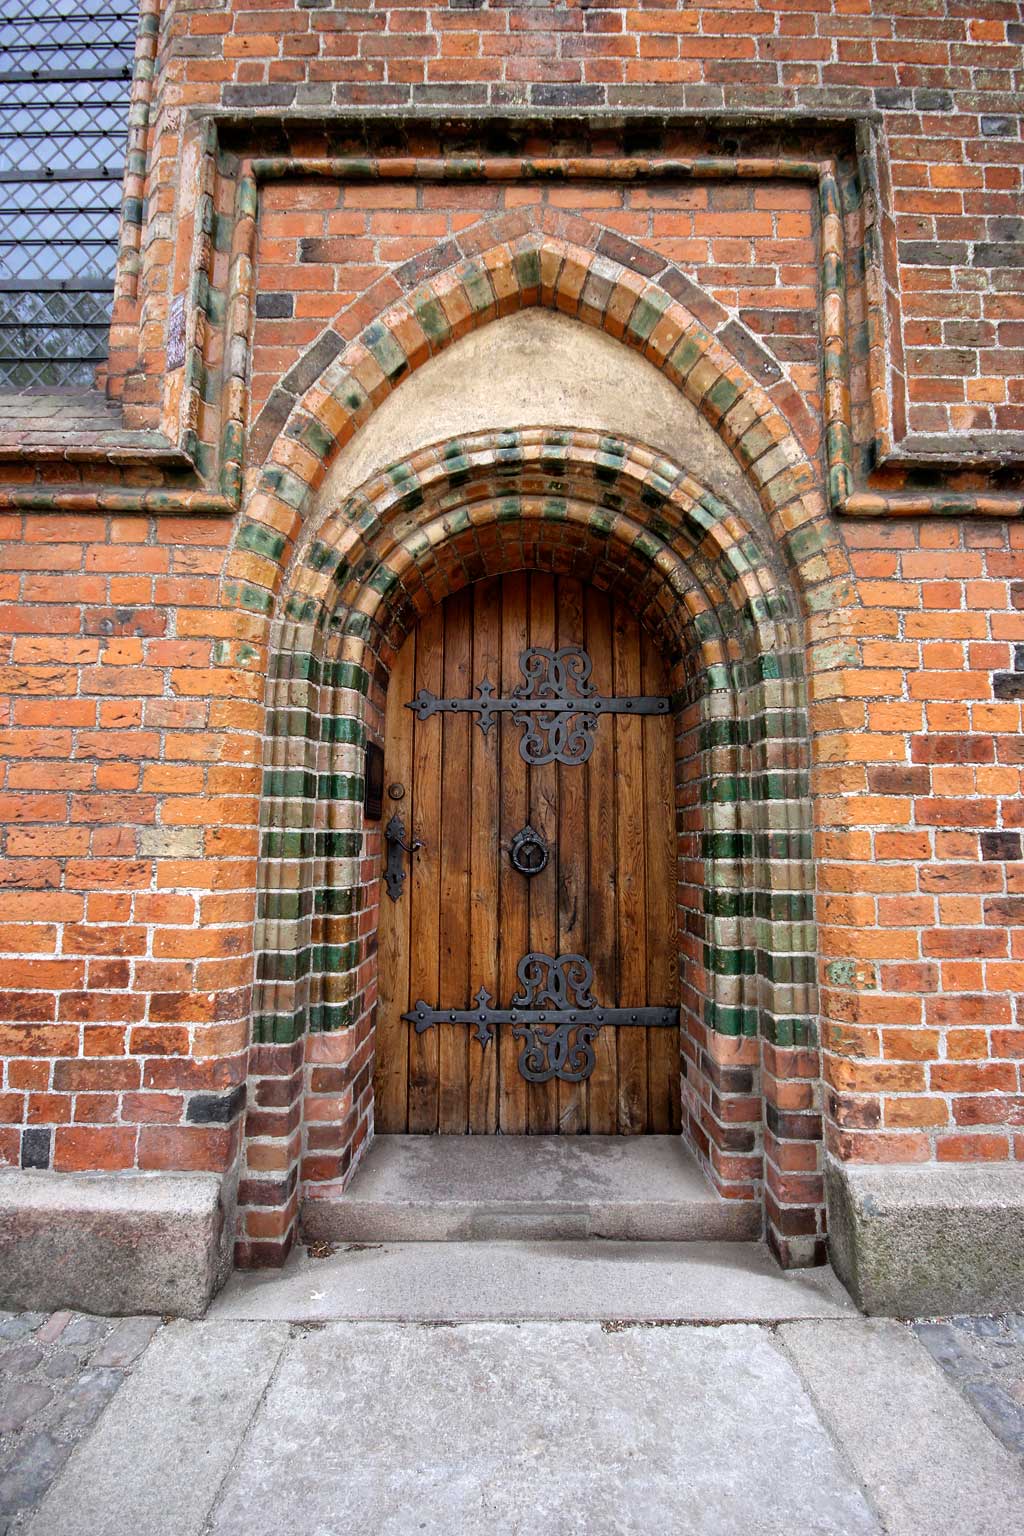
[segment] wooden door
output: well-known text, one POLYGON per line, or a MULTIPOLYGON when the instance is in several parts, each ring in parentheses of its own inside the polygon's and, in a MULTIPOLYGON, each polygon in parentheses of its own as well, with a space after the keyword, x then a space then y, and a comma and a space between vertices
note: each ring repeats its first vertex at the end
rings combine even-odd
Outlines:
POLYGON ((502 698, 523 682, 519 658, 528 647, 582 646, 594 662, 591 681, 602 695, 666 695, 669 689, 661 660, 630 607, 576 581, 533 572, 480 581, 430 613, 406 642, 391 676, 386 721, 384 784, 404 787, 402 799, 385 798, 384 821, 397 809, 409 838, 421 839, 399 899, 392 901, 382 886, 379 928, 379 1004, 376 1034, 375 1123, 379 1132, 463 1134, 625 1134, 674 1132, 680 1128, 679 1027, 602 1027, 592 1041, 596 1061, 586 1081, 527 1082, 518 1068, 523 1045, 503 1023, 484 1047, 465 1023, 438 1023, 420 1033, 402 1016, 421 998, 432 1008, 467 1009, 482 986, 496 1007, 508 1007, 517 987, 517 965, 528 952, 584 955, 593 967, 592 994, 605 1006, 675 1008, 678 1002, 674 839, 673 730, 670 716, 605 715, 598 721, 592 754, 584 764, 527 765, 519 750, 524 728, 504 712, 485 736, 474 713, 436 714, 421 720, 406 706, 423 688, 440 698, 470 699, 485 677, 502 698), (511 841, 529 823, 550 848, 547 868, 527 878, 510 863, 511 841))

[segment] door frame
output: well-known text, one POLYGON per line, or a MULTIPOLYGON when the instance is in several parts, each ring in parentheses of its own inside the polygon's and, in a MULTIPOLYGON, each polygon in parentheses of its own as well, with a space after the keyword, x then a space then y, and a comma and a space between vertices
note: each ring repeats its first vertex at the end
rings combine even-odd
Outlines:
MULTIPOLYGON (((482 576, 521 568, 564 570, 630 595, 668 662, 676 704, 681 948, 691 983, 682 989, 687 1083, 684 1137, 722 1197, 753 1202, 764 1210, 770 1242, 785 1265, 820 1262, 824 1252, 820 1101, 803 629, 787 575, 770 555, 765 531, 744 521, 686 473, 638 444, 608 441, 594 433, 524 429, 434 445, 372 479, 319 528, 292 568, 292 593, 275 628, 270 684, 252 1076, 256 1093, 291 1095, 284 1144, 285 1182, 242 1178, 240 1205, 275 1203, 281 1229, 292 1233, 300 1199, 338 1198, 372 1134, 372 1066, 381 831, 361 821, 364 741, 380 740, 390 663, 410 625, 450 592, 482 576)), ((282 1131, 257 1118, 249 1137, 257 1160, 280 1156, 265 1145, 282 1131)), ((242 1262, 260 1262, 260 1251, 242 1240, 242 1262)))
MULTIPOLYGON (((388 808, 400 814, 406 842, 415 835, 421 851, 400 856, 404 877, 393 898, 380 902, 374 1127, 388 1134, 616 1135, 677 1134, 681 1131, 674 735, 665 662, 634 610, 613 595, 565 574, 521 571, 482 579, 445 598, 413 627, 394 662, 385 713, 387 779, 401 781, 401 799, 388 808), (555 659, 575 650, 592 660, 592 674, 579 680, 607 696, 659 696, 667 713, 609 711, 599 719, 581 756, 582 736, 567 741, 563 760, 532 762, 523 744, 523 716, 498 709, 485 731, 471 712, 411 707, 422 696, 471 698, 484 678, 499 699, 524 683, 523 657, 538 645, 555 659), (478 987, 487 988, 493 1009, 506 1009, 531 978, 519 966, 531 954, 581 957, 591 968, 591 989, 599 1007, 624 1011, 592 1035, 567 1032, 580 1051, 555 1078, 544 1046, 517 1036, 507 1018, 481 1043, 476 1015, 448 1025, 445 1011, 470 1009, 478 987), (526 826, 537 828, 548 855, 534 878, 515 871, 509 853, 526 826), (629 1008, 666 1012, 656 1027, 631 1028, 629 1008), (421 1000, 439 1015, 421 1033, 408 1013, 421 1000)), ((556 745, 537 736, 532 742, 539 755, 556 745)), ((563 686, 586 704, 568 673, 563 686)))

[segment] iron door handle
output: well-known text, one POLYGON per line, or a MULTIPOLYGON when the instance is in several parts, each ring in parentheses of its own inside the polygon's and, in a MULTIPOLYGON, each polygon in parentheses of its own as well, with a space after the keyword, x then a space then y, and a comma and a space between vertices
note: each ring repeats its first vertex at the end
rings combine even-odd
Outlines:
POLYGON ((395 902, 400 898, 407 873, 404 864, 403 853, 411 855, 426 845, 421 840, 414 838, 410 844, 405 841, 405 829, 403 820, 396 812, 390 819, 385 829, 385 837, 387 848, 387 857, 385 871, 383 877, 389 897, 395 902))

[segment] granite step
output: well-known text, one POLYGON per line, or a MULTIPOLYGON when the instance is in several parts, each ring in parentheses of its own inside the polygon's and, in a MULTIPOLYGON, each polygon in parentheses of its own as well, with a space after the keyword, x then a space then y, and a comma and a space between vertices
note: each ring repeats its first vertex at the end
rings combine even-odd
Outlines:
POLYGON ((748 1241, 761 1235, 761 1214, 755 1204, 719 1198, 679 1138, 668 1136, 629 1137, 491 1137, 382 1135, 375 1138, 344 1195, 305 1198, 302 1208, 302 1231, 306 1242, 399 1242, 604 1239, 624 1241, 748 1241))

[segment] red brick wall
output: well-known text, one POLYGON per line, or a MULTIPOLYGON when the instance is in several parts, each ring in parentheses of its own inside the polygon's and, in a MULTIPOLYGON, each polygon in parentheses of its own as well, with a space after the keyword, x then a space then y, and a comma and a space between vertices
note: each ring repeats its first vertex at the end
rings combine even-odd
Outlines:
MULTIPOLYGON (((225 1168, 238 1147, 238 1109, 215 1104, 244 1079, 250 995, 256 810, 263 685, 259 670, 214 666, 225 618, 218 610, 221 566, 233 531, 227 521, 57 516, 3 517, 0 521, 0 823, 3 827, 0 863, 0 1054, 5 1062, 0 1118, 10 1126, 52 1127, 52 1165, 61 1168, 225 1168)), ((17 1134, 0 1130, 0 1157, 18 1162, 17 1134)))
MULTIPOLYGON (((129 427, 168 430, 183 392, 182 369, 167 364, 169 310, 205 259, 220 302, 230 287, 240 162, 255 152, 320 155, 334 148, 316 113, 439 108, 469 115, 457 143, 487 132, 488 112, 653 112, 627 129, 630 144, 657 153, 671 137, 657 113, 694 113, 707 150, 736 156, 752 114, 775 145, 832 152, 827 116, 877 114, 877 146, 862 128, 862 199, 847 219, 857 467, 868 490, 911 485, 929 494, 1018 490, 1024 410, 1024 302, 1019 88, 1024 21, 1017 3, 870 3, 567 5, 174 4, 163 7, 159 69, 150 104, 147 218, 138 270, 121 286, 110 373, 129 427), (199 130, 182 108, 233 111, 210 189, 210 239, 196 222, 199 130), (799 126, 765 128, 764 113, 800 114, 799 126), (281 114, 307 114, 286 131, 281 114)), ((27 415, 22 454, 3 466, 0 509, 24 493, 80 496, 62 512, 0 511, 0 1162, 50 1159, 54 1167, 229 1167, 241 1136, 237 1090, 246 1078, 267 631, 262 615, 227 606, 224 574, 241 518, 227 502, 208 517, 118 511, 117 494, 207 494, 212 480, 144 452, 40 457, 27 415)), ((1024 544, 1019 523, 931 517, 839 523, 857 583, 853 618, 814 639, 811 660, 827 1141, 841 1157, 872 1160, 960 1160, 1022 1156, 1020 699, 1024 690, 1024 544)), ((673 262, 695 311, 760 376, 809 453, 820 449, 820 222, 809 186, 738 178, 729 182, 474 185, 269 183, 260 190, 248 489, 282 422, 272 411, 275 386, 328 324, 347 337, 388 301, 390 276, 410 259, 443 266, 446 243, 528 220, 591 243, 603 234, 673 262)), ((211 318, 196 341, 209 373, 193 425, 210 460, 222 424, 225 336, 211 318)), ((547 123, 531 130, 533 151, 554 150, 572 131, 547 123)), ((596 127, 587 152, 615 153, 617 132, 596 127)))
MULTIPOLYGON (((1020 251, 1024 149, 1020 135, 1019 96, 1024 15, 1015 0, 890 5, 871 0, 726 1, 720 4, 666 0, 626 5, 485 0, 485 4, 413 3, 227 4, 179 1, 165 16, 166 107, 216 105, 248 112, 445 107, 475 113, 516 109, 765 113, 877 112, 882 124, 886 262, 903 306, 894 308, 895 435, 1024 431, 1024 351, 1020 251)), ((678 248, 677 260, 706 263, 702 250, 678 248)), ((730 221, 722 218, 715 238, 725 240, 730 221)), ((692 238, 681 208, 682 238, 692 238)))
POLYGON ((605 235, 602 251, 630 255, 614 240, 617 235, 682 267, 702 291, 704 320, 714 328, 735 312, 745 330, 761 342, 805 405, 809 451, 816 451, 820 385, 818 355, 816 201, 813 187, 782 182, 624 186, 598 183, 563 186, 335 186, 316 183, 269 185, 264 196, 258 247, 260 285, 253 344, 252 411, 256 416, 273 388, 328 324, 342 335, 354 335, 372 313, 401 291, 382 282, 396 267, 419 258, 436 266, 439 250, 458 260, 453 238, 469 252, 545 225, 588 247, 605 235))
POLYGON ((819 907, 829 1145, 843 1158, 878 1161, 966 1161, 1024 1156, 1024 961, 1021 766, 1024 761, 1022 726, 1024 611, 1024 527, 904 521, 845 525, 859 592, 860 665, 825 675, 811 709, 818 737, 819 907))

